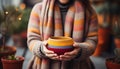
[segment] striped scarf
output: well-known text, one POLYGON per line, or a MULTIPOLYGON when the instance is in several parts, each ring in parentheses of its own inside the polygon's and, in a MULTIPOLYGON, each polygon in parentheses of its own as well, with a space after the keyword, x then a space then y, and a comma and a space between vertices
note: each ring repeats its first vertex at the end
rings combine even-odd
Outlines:
POLYGON ((55 3, 55 0, 44 0, 43 2, 41 14, 40 19, 40 32, 43 38, 45 38, 42 40, 46 40, 51 36, 63 36, 72 37, 75 41, 79 41, 80 42, 82 40, 84 28, 84 17, 85 19, 84 13, 84 9, 81 3, 77 1, 75 1, 73 5, 69 7, 69 8, 66 15, 64 26, 64 28, 63 27, 62 25, 61 14, 59 6, 55 3), (63 28, 64 29, 64 33, 63 30, 63 28))

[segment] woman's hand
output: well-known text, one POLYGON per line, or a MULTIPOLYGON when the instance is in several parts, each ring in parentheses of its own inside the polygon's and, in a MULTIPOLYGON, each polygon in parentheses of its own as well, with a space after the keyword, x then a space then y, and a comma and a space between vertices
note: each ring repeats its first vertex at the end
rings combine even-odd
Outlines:
POLYGON ((43 44, 43 52, 45 55, 46 56, 50 58, 51 59, 55 60, 59 60, 59 56, 57 56, 57 54, 52 51, 47 49, 47 45, 48 45, 47 41, 44 41, 43 44))
POLYGON ((68 61, 75 58, 81 49, 78 43, 75 42, 73 45, 74 46, 74 50, 73 51, 64 53, 64 55, 60 55, 60 60, 64 61, 68 61))

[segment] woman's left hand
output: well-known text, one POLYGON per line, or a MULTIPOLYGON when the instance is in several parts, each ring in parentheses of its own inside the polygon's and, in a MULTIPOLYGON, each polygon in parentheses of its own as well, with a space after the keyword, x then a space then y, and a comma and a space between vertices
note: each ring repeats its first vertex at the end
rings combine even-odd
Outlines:
POLYGON ((73 45, 74 46, 74 50, 73 51, 64 53, 64 55, 60 55, 60 60, 63 61, 68 61, 76 57, 79 52, 81 49, 78 43, 75 42, 73 45))

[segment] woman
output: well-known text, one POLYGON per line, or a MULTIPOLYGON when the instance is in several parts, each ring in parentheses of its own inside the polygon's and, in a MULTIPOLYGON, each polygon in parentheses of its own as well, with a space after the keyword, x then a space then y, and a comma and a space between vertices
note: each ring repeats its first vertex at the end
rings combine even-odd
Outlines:
POLYGON ((91 56, 95 49, 97 42, 97 25, 98 27, 97 21, 97 17, 90 4, 88 0, 43 0, 43 2, 35 5, 31 13, 30 19, 28 27, 28 44, 29 48, 32 52, 34 55, 29 64, 28 69, 94 69, 94 67, 90 59, 89 60, 89 56, 91 56), (57 54, 52 51, 51 51, 46 48, 47 44, 47 39, 51 36, 63 36, 72 37, 75 42, 73 45, 74 46, 74 50, 70 52, 67 52, 63 55, 58 56, 57 54))

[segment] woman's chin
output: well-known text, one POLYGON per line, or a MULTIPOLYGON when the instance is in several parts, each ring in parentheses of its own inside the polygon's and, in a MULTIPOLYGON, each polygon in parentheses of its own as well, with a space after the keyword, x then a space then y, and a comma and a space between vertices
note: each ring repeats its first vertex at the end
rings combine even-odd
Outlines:
POLYGON ((66 4, 70 1, 68 0, 59 0, 59 2, 63 4, 66 4))

